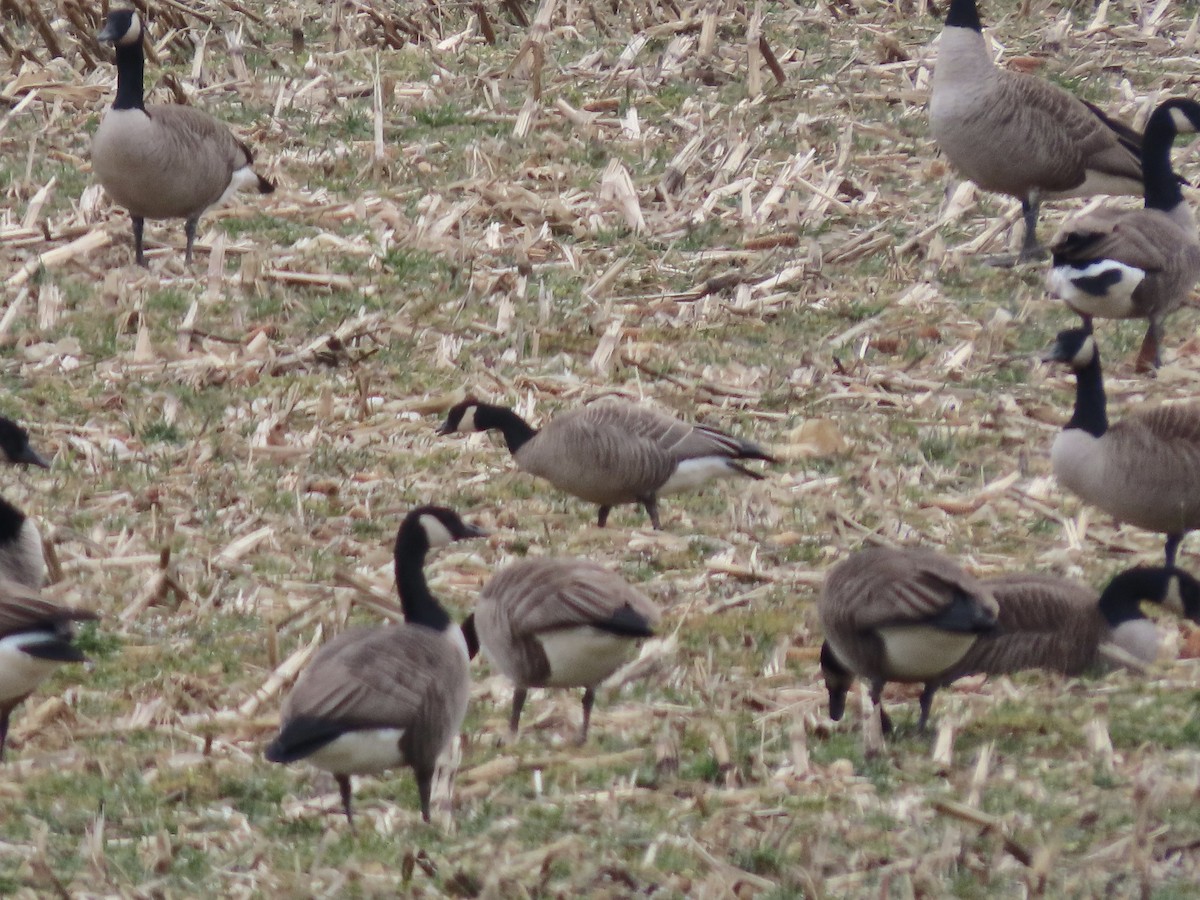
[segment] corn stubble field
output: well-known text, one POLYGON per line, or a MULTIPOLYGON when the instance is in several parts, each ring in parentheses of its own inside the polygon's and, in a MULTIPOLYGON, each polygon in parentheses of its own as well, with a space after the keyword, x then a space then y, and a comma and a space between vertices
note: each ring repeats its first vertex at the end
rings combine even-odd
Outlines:
MULTIPOLYGON (((148 225, 149 272, 133 267, 128 218, 92 183, 87 142, 114 90, 110 51, 93 41, 101 10, 73 1, 1 0, 5 72, 0 119, 3 413, 25 422, 53 470, 6 474, 3 493, 39 519, 58 564, 49 595, 102 613, 81 638, 92 664, 62 671, 18 710, 0 782, 0 893, 21 896, 947 896, 1192 896, 1200 873, 1200 697, 1195 637, 1179 626, 1179 659, 1145 677, 970 679, 938 695, 930 735, 915 732, 915 689, 888 689, 899 730, 878 757, 864 753, 857 691, 845 722, 830 725, 817 669, 816 595, 824 569, 871 538, 941 547, 984 575, 1028 568, 1100 583, 1126 565, 1160 559, 1161 538, 1121 527, 1063 495, 1049 474, 1048 447, 1074 396, 1069 378, 1033 360, 1070 316, 1043 295, 1040 269, 988 270, 971 257, 1015 246, 1016 203, 962 189, 930 143, 925 107, 941 11, 921 2, 510 4, 150 2, 147 86, 154 101, 180 96, 230 122, 280 189, 270 197, 244 196, 202 218, 196 264, 183 267, 181 222, 148 225), (390 543, 405 510, 431 500, 452 506, 494 535, 435 555, 428 570, 435 594, 463 616, 492 570, 523 554, 581 555, 612 565, 666 608, 662 639, 599 697, 590 744, 575 750, 580 692, 533 692, 517 742, 505 743, 509 687, 478 660, 452 805, 441 795, 433 827, 421 825, 410 773, 357 780, 359 834, 348 832, 330 776, 262 760, 282 697, 313 649, 345 626, 395 615, 390 543), (593 508, 518 474, 499 439, 434 436, 445 407, 468 392, 515 406, 534 420, 609 393, 653 403, 765 443, 784 459, 763 482, 726 483, 665 501, 662 533, 629 506, 597 530, 593 508)), ((981 12, 1004 53, 1139 126, 1163 94, 1198 95, 1196 4, 986 2, 981 12)), ((1153 381, 1132 372, 1141 323, 1101 323, 1111 406, 1194 395, 1200 378, 1196 311, 1185 308, 1168 329, 1167 364, 1153 381)), ((1181 146, 1176 164, 1195 182, 1196 156, 1181 146)), ((1182 564, 1196 571, 1199 547, 1185 543, 1182 564)), ((1045 235, 1068 210, 1047 208, 1045 235)))

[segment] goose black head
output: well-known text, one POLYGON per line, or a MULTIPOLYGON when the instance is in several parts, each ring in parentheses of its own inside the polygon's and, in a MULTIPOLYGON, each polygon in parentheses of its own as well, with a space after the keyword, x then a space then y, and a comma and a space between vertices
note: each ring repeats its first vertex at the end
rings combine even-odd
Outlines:
POLYGON ((96 36, 98 41, 112 43, 117 46, 129 46, 137 43, 141 40, 142 32, 142 25, 140 17, 135 9, 117 9, 111 11, 107 16, 104 27, 96 36))
POLYGON ((1090 365, 1097 356, 1098 351, 1092 330, 1090 326, 1064 330, 1058 333, 1054 343, 1043 357, 1043 362, 1058 362, 1065 363, 1077 370, 1090 365))
POLYGON ((448 411, 447 418, 438 431, 438 435, 446 435, 454 433, 469 433, 479 430, 476 426, 475 419, 476 413, 480 405, 479 401, 469 397, 454 406, 448 411))
POLYGON ((49 463, 30 446, 28 432, 23 428, 8 418, 0 417, 0 449, 9 463, 33 465, 43 468, 49 468, 49 463))

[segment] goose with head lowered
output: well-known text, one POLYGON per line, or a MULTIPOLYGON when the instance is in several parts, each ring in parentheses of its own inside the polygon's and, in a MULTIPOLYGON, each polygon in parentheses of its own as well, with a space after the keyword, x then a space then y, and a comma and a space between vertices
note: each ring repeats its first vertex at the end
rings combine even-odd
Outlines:
POLYGON ((136 9, 112 9, 97 39, 116 46, 117 95, 91 140, 92 167, 105 190, 116 204, 128 210, 132 222, 137 265, 146 266, 143 245, 145 219, 185 219, 186 260, 190 265, 199 219, 203 212, 243 188, 253 188, 260 193, 271 193, 275 186, 252 170, 253 156, 248 146, 232 134, 227 126, 200 110, 183 105, 145 104, 143 93, 144 52, 142 18, 136 9))
POLYGON ((1102 111, 1041 78, 996 67, 987 46, 975 0, 951 0, 939 44, 930 103, 930 115, 934 140, 957 170, 984 190, 1010 195, 1021 202, 1025 226, 1024 243, 1017 260, 1023 262, 1044 255, 1035 233, 1041 200, 1106 194, 1141 195, 1143 191, 1139 133, 1107 117, 1102 111))
POLYGON ((468 398, 451 408, 439 434, 499 430, 520 469, 542 478, 563 491, 599 506, 598 525, 603 528, 613 505, 641 503, 656 530, 661 528, 657 499, 662 495, 695 488, 711 479, 738 476, 760 479, 764 476, 741 465, 741 460, 777 461, 760 447, 707 426, 687 424, 667 414, 623 401, 604 400, 556 416, 539 431, 533 428, 511 409, 468 398))
MULTIPOLYGON (((40 589, 45 581, 47 570, 40 533, 34 521, 10 502, 0 496, 0 577, 9 579, 34 590, 40 589)), ((0 416, 0 449, 6 461, 15 465, 31 465, 49 469, 49 463, 32 448, 27 431, 11 419, 0 416)))
POLYGON ((1140 209, 1106 207, 1070 220, 1051 243, 1052 267, 1047 277, 1047 288, 1087 321, 1092 317, 1125 319, 1144 318, 1149 322, 1137 360, 1137 369, 1144 371, 1160 365, 1163 322, 1166 316, 1184 303, 1200 276, 1200 241, 1195 220, 1171 166, 1170 153, 1176 135, 1200 131, 1200 104, 1190 99, 1172 98, 1158 105, 1147 124, 1142 147, 1142 165, 1145 176, 1144 207, 1140 209))
POLYGON ((98 619, 94 612, 61 606, 43 599, 37 590, 0 576, 0 760, 3 760, 11 712, 63 663, 85 661, 84 655, 73 642, 72 622, 98 619))
POLYGON ((628 661, 640 641, 653 636, 661 615, 659 607, 617 574, 596 563, 579 559, 534 558, 516 562, 495 575, 484 587, 475 611, 462 626, 470 648, 481 647, 489 662, 515 684, 509 730, 515 736, 529 687, 583 687, 583 717, 579 743, 586 743, 596 687, 628 661))
POLYGON ((1058 481, 1071 492, 1122 522, 1166 535, 1165 556, 1167 567, 1174 567, 1177 549, 1186 533, 1200 527, 1200 403, 1175 404, 1139 409, 1128 413, 1118 422, 1109 424, 1098 345, 1089 326, 1061 331, 1044 360, 1066 363, 1075 372, 1076 394, 1073 415, 1051 445, 1051 465, 1058 481))
POLYGON ((409 513, 399 528, 394 550, 396 581, 406 623, 390 626, 347 630, 322 647, 302 674, 283 705, 280 732, 265 752, 269 762, 287 763, 303 760, 334 774, 348 821, 353 828, 351 775, 375 774, 397 766, 412 767, 417 783, 423 820, 429 821, 433 778, 438 759, 459 733, 469 697, 468 648, 462 631, 429 590, 422 568, 429 549, 486 533, 445 507, 422 506, 409 513))
POLYGON ((922 548, 873 547, 857 551, 831 569, 824 580, 817 608, 826 637, 820 652, 820 666, 829 695, 831 719, 838 720, 843 716, 846 696, 855 676, 869 680, 872 702, 879 711, 884 732, 892 730, 890 720, 880 703, 883 687, 888 682, 923 683, 918 729, 925 730, 935 692, 944 676, 960 663, 978 641, 996 628, 998 605, 990 589, 945 555, 922 548))
POLYGON ((1137 664, 1151 664, 1160 656, 1161 634, 1158 625, 1144 614, 1141 604, 1149 601, 1200 624, 1200 582, 1186 572, 1175 568, 1140 567, 1124 570, 1113 577, 1098 597, 1094 590, 1069 579, 1034 573, 1021 573, 983 580, 1000 606, 996 629, 980 637, 946 679, 946 683, 964 675, 1010 673, 1037 668, 1074 676, 1095 668, 1106 661, 1119 663, 1126 654, 1137 664), (1109 648, 1115 646, 1119 652, 1114 655, 1109 648))

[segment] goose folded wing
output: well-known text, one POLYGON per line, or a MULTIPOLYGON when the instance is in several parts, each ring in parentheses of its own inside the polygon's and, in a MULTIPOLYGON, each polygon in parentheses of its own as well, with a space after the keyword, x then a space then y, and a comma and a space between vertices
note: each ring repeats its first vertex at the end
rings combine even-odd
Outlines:
POLYGON ((508 617, 514 636, 533 635, 549 631, 589 626, 631 637, 647 637, 653 635, 653 626, 660 620, 660 612, 655 604, 613 572, 599 565, 580 561, 570 561, 566 566, 547 559, 546 564, 512 568, 496 575, 488 590, 520 598, 508 617))

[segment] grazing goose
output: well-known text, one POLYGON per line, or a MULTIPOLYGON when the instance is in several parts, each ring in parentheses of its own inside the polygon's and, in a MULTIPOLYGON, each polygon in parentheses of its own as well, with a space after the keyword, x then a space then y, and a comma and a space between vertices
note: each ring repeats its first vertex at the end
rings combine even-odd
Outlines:
POLYGON ((429 822, 432 782, 437 760, 458 734, 469 697, 468 651, 463 633, 430 592, 422 569, 428 549, 486 534, 445 507, 422 506, 409 513, 399 528, 394 551, 396 579, 406 624, 347 630, 322 647, 301 675, 283 706, 280 732, 264 753, 268 761, 285 763, 303 759, 335 775, 348 821, 353 828, 351 775, 377 773, 400 765, 414 768, 424 821, 429 822))
POLYGON ((1157 625, 1142 612, 1141 601, 1151 601, 1200 623, 1200 582, 1182 570, 1163 568, 1132 568, 1113 577, 1098 598, 1094 590, 1066 579, 1038 574, 1016 574, 983 581, 1000 606, 996 630, 979 638, 944 683, 967 674, 1004 674, 1037 667, 1076 676, 1100 664, 1103 644, 1110 642, 1143 663, 1152 663, 1158 658, 1161 636, 1157 625))
MULTIPOLYGON (((40 589, 44 583, 47 571, 40 534, 34 521, 7 500, 0 498, 0 577, 9 579, 34 590, 40 589)), ((50 464, 31 447, 27 431, 9 418, 0 417, 0 448, 9 464, 33 465, 48 469, 50 464)))
POLYGON ((844 712, 846 694, 856 674, 871 681, 871 700, 879 710, 884 731, 891 731, 890 719, 881 707, 881 693, 886 682, 926 683, 920 699, 919 729, 925 730, 932 700, 944 674, 953 670, 981 637, 996 627, 997 603, 989 588, 943 555, 926 549, 874 547, 860 550, 832 568, 825 579, 817 608, 826 635, 819 660, 830 698, 830 717, 838 721, 844 712))
POLYGON ((494 576, 483 589, 476 610, 462 626, 473 653, 480 646, 491 663, 515 684, 509 730, 515 735, 529 687, 584 687, 582 729, 579 742, 586 743, 596 686, 626 662, 641 639, 652 637, 661 614, 657 606, 617 574, 585 559, 537 559, 517 561, 494 576))
POLYGON ((1048 289, 1084 318, 1146 318, 1149 324, 1136 362, 1139 372, 1159 366, 1163 319, 1183 303, 1200 276, 1200 242, 1195 221, 1171 167, 1170 152, 1176 134, 1200 131, 1200 104, 1188 99, 1170 99, 1157 106, 1147 125, 1142 150, 1142 164, 1145 175, 1144 209, 1104 208, 1069 221, 1051 244, 1053 264, 1047 279, 1048 289))
POLYGON ((1054 441, 1051 452, 1052 467, 1059 482, 1076 495, 1123 522, 1167 535, 1165 550, 1166 566, 1173 569, 1177 549, 1185 533, 1200 526, 1200 404, 1168 405, 1136 410, 1110 426, 1107 415, 1099 352, 1090 326, 1061 331, 1045 360, 1068 363, 1076 375, 1076 395, 1073 415, 1054 441))
POLYGON ((1017 261, 1023 262, 1043 254, 1035 236, 1040 200, 1106 194, 1140 195, 1143 191, 1139 136, 1134 130, 1113 121, 1096 108, 1041 78, 996 67, 986 45, 975 0, 951 0, 941 37, 933 79, 930 112, 934 139, 953 165, 967 178, 985 190, 1011 195, 1021 202, 1025 225, 1024 243, 1017 261))
POLYGON ((143 97, 144 58, 141 19, 136 9, 111 10, 97 39, 116 45, 117 95, 92 139, 92 164, 97 177, 115 203, 129 210, 132 221, 137 265, 146 266, 143 248, 144 219, 185 218, 186 260, 190 265, 199 218, 208 207, 223 201, 239 189, 253 187, 263 194, 272 192, 275 186, 252 170, 253 157, 250 149, 222 124, 201 110, 181 105, 145 104, 143 97))
POLYGON ((564 492, 599 505, 598 525, 603 528, 613 505, 638 502, 645 508, 655 529, 661 529, 657 497, 696 487, 713 478, 741 475, 756 479, 764 478, 736 461, 751 459, 777 461, 758 446, 705 426, 687 424, 666 414, 621 401, 602 401, 557 416, 539 432, 510 409, 467 398, 452 408, 438 434, 500 430, 520 469, 545 479, 564 492))
POLYGON ((72 642, 72 622, 99 618, 93 612, 60 606, 43 599, 37 591, 11 580, 0 578, 0 762, 3 758, 10 718, 13 709, 33 692, 37 686, 62 663, 86 661, 84 655, 72 642))

